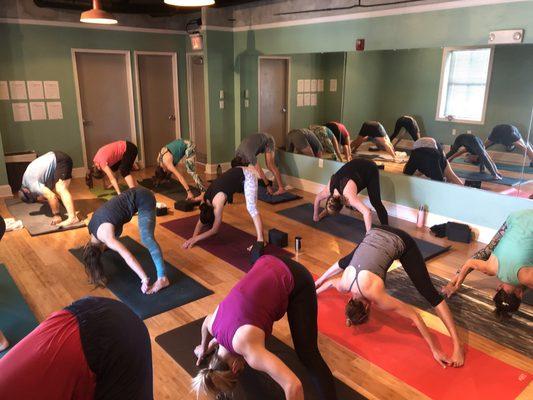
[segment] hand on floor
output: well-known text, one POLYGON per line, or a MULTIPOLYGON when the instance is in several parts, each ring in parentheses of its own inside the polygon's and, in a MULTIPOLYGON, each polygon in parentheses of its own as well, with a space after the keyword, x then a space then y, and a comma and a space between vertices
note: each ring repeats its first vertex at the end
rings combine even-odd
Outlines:
POLYGON ((192 248, 196 242, 195 238, 190 238, 183 243, 182 248, 187 249, 192 248))
POLYGON ((3 351, 9 347, 9 343, 7 339, 0 330, 0 352, 3 351))
POLYGON ((456 274, 445 287, 441 288, 441 293, 445 295, 448 299, 449 298, 459 290, 460 286, 457 281, 458 281, 458 277, 456 274))
POLYGON ((167 277, 161 277, 163 278, 158 278, 156 282, 150 287, 146 293, 149 294, 153 294, 170 285, 169 281, 167 277))
POLYGON ((58 225, 62 222, 62 220, 61 216, 57 215, 55 216, 53 216, 51 221, 51 225, 53 226, 58 225))
POLYGON ((446 368, 446 366, 450 364, 450 361, 442 351, 438 349, 435 349, 432 351, 434 359, 444 368, 446 368))
POLYGON ((142 281, 141 282, 141 292, 145 294, 147 293, 150 288, 149 281, 148 277, 146 280, 142 281))

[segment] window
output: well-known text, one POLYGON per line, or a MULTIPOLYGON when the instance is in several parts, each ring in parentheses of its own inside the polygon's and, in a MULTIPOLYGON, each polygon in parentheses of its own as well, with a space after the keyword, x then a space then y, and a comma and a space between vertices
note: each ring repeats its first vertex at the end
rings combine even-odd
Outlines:
POLYGON ((443 61, 437 113, 437 120, 471 123, 483 123, 484 120, 492 60, 492 48, 476 48, 472 49, 444 49, 443 61))

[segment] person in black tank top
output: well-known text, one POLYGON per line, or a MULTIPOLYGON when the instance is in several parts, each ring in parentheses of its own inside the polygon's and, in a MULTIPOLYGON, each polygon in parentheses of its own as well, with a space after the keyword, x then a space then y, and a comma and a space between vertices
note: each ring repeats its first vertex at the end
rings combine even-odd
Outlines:
POLYGON ((417 141, 420 137, 420 129, 415 118, 407 115, 402 116, 396 121, 394 131, 390 138, 391 143, 395 146, 400 142, 401 138, 402 129, 411 136, 413 141, 417 141), (396 143, 393 142, 396 138, 398 139, 396 143))
POLYGON ((106 248, 116 251, 141 280, 141 292, 149 294, 154 293, 169 285, 161 249, 154 236, 156 213, 156 202, 153 192, 143 187, 136 187, 127 190, 107 202, 95 211, 88 225, 90 239, 84 248, 83 259, 86 271, 91 282, 97 286, 105 286, 105 280, 103 268, 101 261, 101 255, 106 248), (122 233, 124 225, 130 221, 138 211, 138 225, 142 242, 149 251, 157 271, 157 281, 150 287, 149 278, 143 268, 135 257, 118 239, 122 233))
POLYGON ((395 160, 396 158, 395 151, 385 129, 381 123, 377 121, 367 121, 362 124, 358 137, 355 140, 351 142, 351 150, 352 154, 356 153, 361 144, 368 140, 374 142, 378 147, 378 149, 382 149, 391 155, 395 160))
POLYGON ((333 287, 341 293, 348 293, 352 296, 345 309, 345 313, 347 325, 364 323, 368 320, 370 307, 375 306, 384 311, 393 311, 412 321, 428 344, 435 360, 442 366, 461 367, 464 362, 464 353, 451 312, 446 302, 433 285, 422 255, 414 239, 406 232, 390 226, 380 226, 370 230, 360 244, 349 254, 341 259, 327 270, 315 283, 317 295, 333 287), (442 353, 430 334, 427 327, 415 308, 389 295, 385 289, 386 276, 389 269, 395 260, 399 260, 403 268, 419 294, 423 296, 435 310, 437 314, 447 328, 453 343, 453 354, 449 357, 442 353), (342 278, 329 279, 342 273, 342 278))
POLYGON ((256 229, 257 241, 253 246, 253 261, 261 255, 264 246, 263 229, 262 221, 257 206, 257 194, 258 184, 256 175, 253 172, 252 167, 240 167, 234 167, 225 172, 211 183, 204 195, 203 201, 200 205, 200 215, 192 237, 183 243, 183 248, 187 249, 192 247, 198 242, 214 235, 218 233, 222 223, 223 209, 226 204, 233 202, 233 194, 244 191, 247 209, 254 223, 256 229), (201 233, 204 228, 208 228, 205 232, 201 233))
POLYGON ((327 215, 334 215, 339 213, 343 207, 343 204, 354 208, 362 214, 364 219, 366 230, 370 230, 372 223, 371 211, 357 194, 366 188, 371 203, 377 213, 381 224, 388 225, 388 214, 381 200, 380 194, 379 177, 379 170, 375 162, 365 159, 359 158, 356 158, 346 163, 333 175, 328 183, 316 197, 314 203, 314 213, 313 218, 316 223, 327 215), (327 199, 325 209, 319 214, 320 201, 327 199))

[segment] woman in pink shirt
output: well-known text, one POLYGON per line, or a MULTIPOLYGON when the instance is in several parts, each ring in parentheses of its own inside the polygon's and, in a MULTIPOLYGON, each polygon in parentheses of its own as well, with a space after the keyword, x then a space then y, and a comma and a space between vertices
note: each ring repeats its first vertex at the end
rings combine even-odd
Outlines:
MULTIPOLYGON (((93 188, 93 178, 102 179, 105 175, 109 179, 110 183, 117 193, 121 193, 117 180, 113 172, 119 171, 130 189, 135 187, 135 181, 131 174, 132 169, 136 158, 138 154, 138 149, 133 143, 126 141, 115 141, 104 146, 99 149, 93 159, 93 163, 86 175, 86 183, 89 188, 93 188)), ((104 181, 104 188, 106 186, 104 181)))

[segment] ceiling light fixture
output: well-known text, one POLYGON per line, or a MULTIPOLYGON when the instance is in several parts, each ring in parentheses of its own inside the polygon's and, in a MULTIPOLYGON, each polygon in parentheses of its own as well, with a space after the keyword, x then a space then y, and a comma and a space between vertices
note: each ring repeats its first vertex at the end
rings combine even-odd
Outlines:
POLYGON ((175 6, 188 7, 198 7, 209 6, 215 4, 215 0, 164 0, 164 3, 175 6))
POLYGON ((93 9, 89 10, 82 13, 80 18, 80 22, 86 23, 99 24, 107 24, 105 25, 117 24, 118 21, 115 19, 113 15, 101 9, 100 0, 93 0, 93 9))

